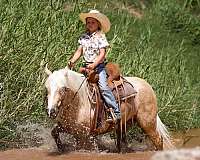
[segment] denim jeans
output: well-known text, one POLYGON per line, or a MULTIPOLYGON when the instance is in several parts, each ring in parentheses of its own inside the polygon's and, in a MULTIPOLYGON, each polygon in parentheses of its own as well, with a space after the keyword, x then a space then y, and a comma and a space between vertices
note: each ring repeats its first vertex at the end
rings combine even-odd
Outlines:
POLYGON ((110 109, 110 107, 115 111, 113 112, 120 115, 120 111, 119 106, 116 101, 114 96, 111 90, 108 85, 107 80, 107 76, 105 68, 105 64, 104 63, 100 63, 102 64, 99 64, 96 68, 99 75, 99 79, 98 84, 101 94, 106 104, 110 109))

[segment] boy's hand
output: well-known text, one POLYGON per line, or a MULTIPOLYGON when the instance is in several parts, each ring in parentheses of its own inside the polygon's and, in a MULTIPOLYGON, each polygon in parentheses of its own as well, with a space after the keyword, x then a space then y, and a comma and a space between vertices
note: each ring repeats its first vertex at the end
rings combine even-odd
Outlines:
POLYGON ((69 69, 75 68, 74 67, 75 65, 76 64, 71 61, 69 61, 67 65, 68 65, 69 69))
POLYGON ((87 65, 87 68, 91 70, 92 70, 96 67, 94 63, 90 63, 92 64, 87 65))

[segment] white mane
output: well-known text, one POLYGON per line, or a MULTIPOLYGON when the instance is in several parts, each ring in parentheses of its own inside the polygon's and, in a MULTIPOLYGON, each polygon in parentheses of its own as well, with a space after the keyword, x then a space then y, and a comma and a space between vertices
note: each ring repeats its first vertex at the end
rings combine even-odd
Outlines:
POLYGON ((75 93, 78 92, 78 95, 80 99, 80 104, 83 108, 87 108, 90 109, 91 104, 90 104, 88 96, 88 93, 87 82, 85 78, 85 76, 83 76, 83 74, 78 73, 71 70, 67 69, 68 71, 67 78, 67 82, 69 86, 69 88, 71 88, 75 93))
POLYGON ((51 74, 47 80, 46 85, 47 89, 49 84, 52 87, 59 87, 57 88, 66 87, 71 89, 75 92, 74 93, 78 92, 78 96, 80 97, 80 103, 81 107, 83 105, 89 107, 90 105, 88 98, 87 91, 87 81, 86 81, 84 76, 81 74, 68 69, 69 68, 66 68, 55 71, 51 74))

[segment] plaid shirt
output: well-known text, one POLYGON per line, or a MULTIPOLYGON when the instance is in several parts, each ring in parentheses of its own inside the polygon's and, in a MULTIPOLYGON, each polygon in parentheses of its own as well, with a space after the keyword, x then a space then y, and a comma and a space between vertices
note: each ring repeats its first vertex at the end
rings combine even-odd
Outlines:
POLYGON ((90 62, 94 62, 99 54, 101 48, 105 48, 109 46, 109 42, 108 44, 105 34, 99 31, 95 32, 91 34, 88 32, 84 33, 79 39, 78 41, 79 43, 83 48, 83 55, 85 62, 92 63, 90 62))

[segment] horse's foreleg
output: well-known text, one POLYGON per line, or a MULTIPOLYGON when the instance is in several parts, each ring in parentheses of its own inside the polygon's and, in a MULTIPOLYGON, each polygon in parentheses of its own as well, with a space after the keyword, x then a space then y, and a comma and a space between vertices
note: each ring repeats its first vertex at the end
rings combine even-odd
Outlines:
POLYGON ((64 150, 62 143, 59 136, 59 133, 64 132, 64 129, 59 125, 58 124, 55 128, 54 127, 51 133, 51 134, 55 141, 58 148, 59 153, 60 152, 63 152, 64 150))

